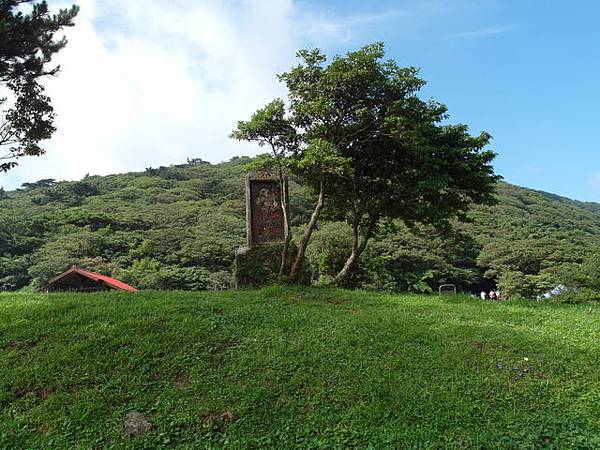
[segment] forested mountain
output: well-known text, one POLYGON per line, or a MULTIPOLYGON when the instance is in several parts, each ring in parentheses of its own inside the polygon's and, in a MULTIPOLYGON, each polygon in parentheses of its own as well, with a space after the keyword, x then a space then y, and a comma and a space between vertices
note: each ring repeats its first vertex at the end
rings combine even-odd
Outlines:
MULTIPOLYGON (((16 191, 0 191, 0 289, 9 290, 40 286, 48 279, 74 264, 102 273, 112 275, 141 288, 202 290, 227 288, 231 282, 231 268, 236 249, 245 244, 244 166, 252 159, 239 156, 228 162, 214 165, 200 160, 191 160, 186 164, 147 169, 143 172, 104 176, 87 176, 77 182, 56 182, 50 179, 25 184, 16 191)), ((470 213, 473 223, 459 224, 451 235, 442 235, 430 229, 409 230, 398 222, 381 228, 364 255, 360 267, 351 280, 353 286, 375 289, 424 291, 450 281, 463 289, 475 291, 498 284, 507 292, 530 296, 562 283, 590 284, 600 243, 600 204, 577 201, 500 182, 498 186, 498 206, 476 207, 470 213)), ((328 222, 326 213, 309 248, 308 260, 314 283, 327 283, 343 263, 350 244, 349 228, 344 223, 328 222)), ((297 227, 304 223, 314 200, 309 190, 293 180, 290 189, 293 224, 297 227)))

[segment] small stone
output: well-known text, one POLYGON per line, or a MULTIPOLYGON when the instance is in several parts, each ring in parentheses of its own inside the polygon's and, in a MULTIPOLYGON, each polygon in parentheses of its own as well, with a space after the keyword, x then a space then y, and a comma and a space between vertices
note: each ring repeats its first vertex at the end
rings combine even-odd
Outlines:
POLYGON ((148 420, 144 415, 137 411, 133 411, 127 414, 124 425, 124 433, 130 436, 138 435, 152 430, 154 427, 152 423, 148 421, 148 420))

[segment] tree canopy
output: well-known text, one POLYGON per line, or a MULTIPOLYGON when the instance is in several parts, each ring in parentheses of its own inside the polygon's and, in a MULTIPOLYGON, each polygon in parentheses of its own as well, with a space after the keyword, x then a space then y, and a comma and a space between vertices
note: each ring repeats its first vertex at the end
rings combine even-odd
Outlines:
POLYGON ((39 81, 40 77, 54 75, 59 71, 59 66, 51 65, 52 57, 68 43, 65 37, 55 38, 56 33, 62 29, 73 25, 73 20, 79 11, 76 5, 51 15, 46 1, 22 0, 0 0, 0 86, 9 89, 11 98, 0 98, 0 171, 7 171, 17 165, 17 160, 24 156, 34 156, 43 154, 44 150, 40 145, 41 141, 50 138, 55 129, 53 125, 54 115, 49 96, 44 95, 44 89, 39 81))
POLYGON ((277 100, 256 113, 249 122, 240 122, 234 137, 278 146, 277 159, 287 159, 286 168, 300 177, 319 194, 317 203, 300 239, 296 261, 290 273, 291 279, 295 275, 326 202, 339 219, 348 221, 352 229, 352 251, 336 279, 337 284, 343 283, 381 221, 388 219, 399 219, 410 225, 418 223, 447 228, 450 220, 455 218, 464 219, 469 208, 473 204, 494 202, 494 187, 499 178, 495 175, 491 163, 496 154, 486 148, 491 137, 486 132, 471 137, 466 125, 442 125, 448 117, 447 108, 441 103, 421 100, 417 94, 424 84, 415 68, 401 68, 393 60, 385 60, 384 44, 376 43, 342 56, 335 56, 328 65, 326 56, 318 50, 299 51, 300 64, 278 77, 286 85, 288 93, 287 112, 283 100, 277 100))

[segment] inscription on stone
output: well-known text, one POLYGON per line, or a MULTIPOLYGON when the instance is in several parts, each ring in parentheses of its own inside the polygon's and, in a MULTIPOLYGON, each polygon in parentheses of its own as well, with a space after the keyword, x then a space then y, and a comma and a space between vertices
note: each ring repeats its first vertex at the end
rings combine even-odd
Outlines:
POLYGON ((248 246, 258 245, 269 242, 276 242, 284 240, 284 219, 281 204, 281 190, 279 182, 273 175, 268 172, 254 172, 248 175, 246 182, 246 200, 248 233, 248 246))

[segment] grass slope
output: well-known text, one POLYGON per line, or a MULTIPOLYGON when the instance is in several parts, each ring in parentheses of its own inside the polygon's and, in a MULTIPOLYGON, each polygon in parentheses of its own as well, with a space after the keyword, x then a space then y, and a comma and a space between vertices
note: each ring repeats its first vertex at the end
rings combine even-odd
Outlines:
POLYGON ((324 289, 270 288, 256 291, 213 293, 149 292, 136 295, 116 293, 77 295, 0 294, 0 448, 62 449, 67 448, 439 448, 600 448, 600 311, 599 307, 516 303, 489 303, 462 297, 452 299, 418 296, 398 296, 324 289), (123 435, 124 416, 134 409, 148 416, 156 429, 136 438, 123 435))

